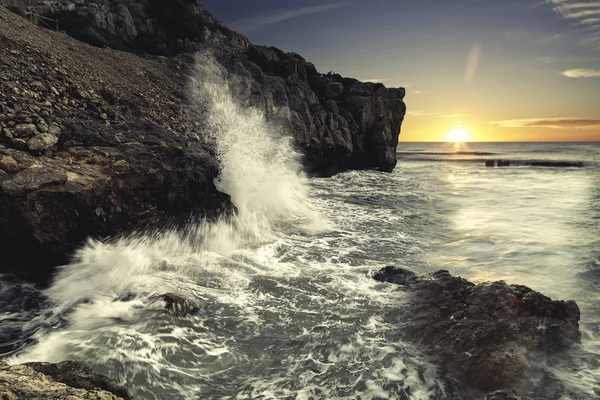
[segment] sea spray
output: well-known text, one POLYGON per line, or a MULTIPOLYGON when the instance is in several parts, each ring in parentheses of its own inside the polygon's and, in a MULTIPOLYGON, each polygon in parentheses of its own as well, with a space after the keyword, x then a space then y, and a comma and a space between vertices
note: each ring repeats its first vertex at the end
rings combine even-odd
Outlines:
MULTIPOLYGON (((370 398, 387 394, 392 399, 427 399, 442 390, 435 378, 435 369, 401 341, 395 325, 384 322, 380 310, 402 300, 403 293, 379 287, 365 272, 381 263, 379 256, 369 261, 360 245, 377 246, 367 230, 353 224, 362 220, 351 216, 353 207, 343 208, 345 229, 318 229, 322 219, 312 206, 325 212, 337 204, 333 198, 317 200, 308 195, 309 183, 300 168, 299 158, 284 130, 265 119, 264 114, 233 95, 229 86, 238 83, 209 58, 200 58, 189 89, 198 102, 198 111, 217 143, 221 172, 217 185, 231 195, 238 212, 231 219, 196 225, 181 232, 155 232, 103 242, 92 241, 78 252, 73 263, 60 269, 52 286, 46 292, 54 305, 30 323, 38 342, 13 358, 11 362, 84 360, 127 386, 139 399, 306 398, 370 398), (190 315, 174 315, 156 297, 169 292, 199 304, 200 312, 190 315)), ((377 221, 392 221, 386 210, 371 207, 365 214, 377 221)), ((388 253, 400 243, 396 228, 387 235, 388 253)))
MULTIPOLYGON (((302 171, 299 154, 292 148, 291 137, 267 121, 261 110, 241 105, 243 99, 236 99, 232 96, 225 71, 211 56, 199 55, 189 87, 191 98, 197 100, 196 107, 216 142, 221 171, 217 184, 220 190, 230 194, 237 209, 234 217, 211 223, 202 223, 186 228, 185 233, 175 231, 151 232, 104 241, 91 240, 75 254, 73 262, 60 268, 52 285, 46 292, 55 305, 54 315, 61 315, 80 303, 70 322, 73 326, 88 325, 90 321, 77 320, 78 316, 85 319, 125 318, 124 312, 136 313, 136 307, 109 305, 107 303, 131 293, 147 297, 156 292, 178 292, 198 281, 205 280, 218 287, 238 287, 248 282, 247 269, 233 268, 223 271, 223 262, 232 252, 255 246, 259 243, 272 239, 272 225, 280 223, 295 223, 298 228, 313 228, 320 224, 320 217, 309 206, 307 179, 302 171), (99 302, 116 313, 81 313, 80 309, 92 310, 94 302, 99 302), (90 304, 81 305, 82 301, 90 304)), ((54 337, 52 350, 46 346, 44 338, 40 338, 40 344, 28 351, 36 357, 24 355, 22 359, 42 358, 56 361, 64 357, 54 337), (44 350, 53 353, 44 355, 44 350)))

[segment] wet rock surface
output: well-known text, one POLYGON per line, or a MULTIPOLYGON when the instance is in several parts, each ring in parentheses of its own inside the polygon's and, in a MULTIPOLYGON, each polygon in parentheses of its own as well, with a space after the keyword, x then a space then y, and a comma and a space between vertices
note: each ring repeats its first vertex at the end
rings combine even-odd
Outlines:
MULTIPOLYGON (((407 340, 417 343, 446 371, 446 375, 479 389, 486 391, 516 387, 533 374, 546 355, 568 349, 580 343, 579 321, 580 311, 575 301, 555 301, 527 287, 519 285, 509 285, 502 281, 481 283, 477 285, 443 270, 421 276, 403 268, 387 267, 372 276, 377 280, 396 284, 410 294, 409 305, 400 310, 396 310, 388 317, 397 319, 407 340)), ((489 397, 499 399, 512 397, 489 397)))
POLYGON ((39 400, 43 399, 102 400, 127 400, 131 399, 126 390, 102 375, 95 373, 86 365, 80 362, 74 362, 68 361, 57 364, 39 363, 32 363, 10 366, 0 360, 0 398, 8 400, 18 399, 39 400))

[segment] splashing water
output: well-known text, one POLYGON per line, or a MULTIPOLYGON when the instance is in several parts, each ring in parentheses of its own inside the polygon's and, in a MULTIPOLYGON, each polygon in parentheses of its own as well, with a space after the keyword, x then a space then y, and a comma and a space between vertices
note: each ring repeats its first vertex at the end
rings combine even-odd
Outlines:
POLYGON ((238 211, 231 220, 199 224, 182 232, 156 232, 104 242, 91 241, 75 254, 75 262, 60 269, 51 287, 45 292, 53 305, 26 325, 25 330, 35 331, 36 343, 12 358, 11 362, 42 361, 56 362, 67 359, 82 359, 129 387, 138 399, 199 398, 353 398, 425 399, 442 389, 436 380, 435 369, 396 337, 395 329, 375 315, 392 301, 402 301, 403 294, 373 282, 366 273, 370 267, 342 264, 333 255, 331 241, 346 240, 348 232, 332 228, 315 209, 323 205, 309 196, 309 182, 302 172, 298 153, 293 150, 290 137, 265 119, 264 113, 233 97, 229 85, 237 84, 209 57, 199 56, 196 73, 189 84, 192 97, 198 100, 198 109, 218 144, 218 156, 222 170, 216 186, 230 195, 238 211), (173 293, 199 304, 199 315, 174 315, 167 312, 158 294, 173 293))

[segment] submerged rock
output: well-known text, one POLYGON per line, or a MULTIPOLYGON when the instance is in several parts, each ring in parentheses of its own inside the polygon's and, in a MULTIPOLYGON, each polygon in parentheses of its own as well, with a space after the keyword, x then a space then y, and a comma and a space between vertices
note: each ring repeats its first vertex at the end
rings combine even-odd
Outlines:
POLYGON ((447 371, 447 375, 484 391, 514 387, 536 370, 536 361, 542 360, 544 355, 572 347, 580 342, 579 322, 580 312, 575 301, 555 301, 527 287, 519 285, 509 285, 502 281, 481 283, 476 285, 460 277, 454 277, 447 271, 443 270, 418 277, 412 272, 402 268, 386 267, 372 277, 377 280, 399 284, 411 294, 409 306, 395 311, 391 317, 402 323, 402 330, 407 339, 418 343, 447 371))
POLYGON ((79 362, 67 361, 56 364, 40 363, 30 363, 12 366, 0 361, 0 398, 8 400, 26 399, 31 400, 61 399, 84 400, 128 400, 132 399, 125 388, 116 384, 106 377, 96 373, 86 364, 79 362))
POLYGON ((487 160, 485 165, 487 166, 485 167, 494 167, 495 165, 495 160, 487 160))
POLYGON ((177 316, 185 316, 199 313, 200 305, 194 301, 173 293, 165 293, 167 294, 153 296, 149 299, 152 301, 160 301, 165 303, 165 309, 177 316))

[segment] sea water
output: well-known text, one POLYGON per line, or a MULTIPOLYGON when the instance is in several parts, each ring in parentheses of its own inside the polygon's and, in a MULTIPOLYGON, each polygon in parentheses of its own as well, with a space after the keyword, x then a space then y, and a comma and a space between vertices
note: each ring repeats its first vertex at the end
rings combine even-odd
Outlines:
POLYGON ((397 265, 424 274, 441 268, 476 282, 498 280, 527 285, 555 299, 576 299, 582 311, 582 347, 549 359, 543 375, 528 383, 521 393, 526 399, 597 399, 600 393, 600 145, 553 143, 399 143, 397 168, 390 174, 373 171, 351 171, 326 179, 307 179, 287 133, 232 95, 222 71, 211 63, 199 62, 198 73, 189 86, 193 94, 208 101, 204 117, 216 136, 222 171, 217 187, 231 195, 239 214, 232 220, 191 226, 184 232, 154 232, 102 242, 90 242, 78 251, 72 264, 60 268, 49 288, 43 291, 4 275, 0 281, 0 354, 10 362, 82 360, 127 386, 136 399, 427 399, 474 398, 475 394, 453 383, 413 345, 402 340, 402 326, 382 316, 406 305, 405 294, 396 286, 372 281, 370 274, 386 265, 397 265), (192 315, 176 315, 165 310, 158 295, 172 293, 197 302, 201 311, 192 315), (526 164, 534 160, 584 162, 581 168, 533 167, 526 164), (512 167, 484 167, 487 159, 512 160, 512 167))

